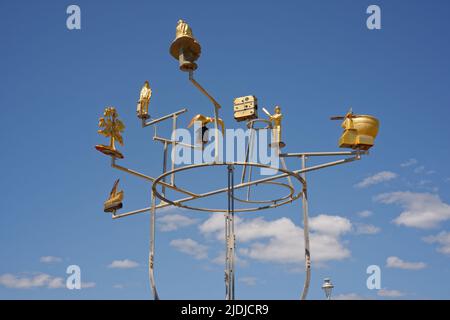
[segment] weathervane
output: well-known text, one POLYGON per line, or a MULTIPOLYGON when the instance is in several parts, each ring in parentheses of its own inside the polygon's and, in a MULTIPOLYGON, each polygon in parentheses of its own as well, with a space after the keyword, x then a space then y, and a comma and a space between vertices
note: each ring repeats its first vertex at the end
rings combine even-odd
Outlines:
MULTIPOLYGON (((225 297, 229 300, 235 299, 235 263, 236 241, 234 226, 235 213, 259 211, 278 208, 301 199, 301 207, 303 226, 305 267, 304 285, 300 296, 302 300, 307 298, 311 277, 311 262, 308 219, 309 215, 306 173, 359 160, 364 156, 373 145, 378 132, 379 122, 375 117, 367 115, 355 115, 351 110, 344 116, 332 117, 333 120, 343 120, 342 126, 344 130, 339 140, 339 147, 353 149, 349 151, 283 153, 279 150, 287 145, 282 140, 282 115, 280 106, 276 106, 273 114, 262 108, 268 119, 258 118, 257 98, 252 95, 235 98, 233 102, 233 116, 238 123, 245 122, 250 132, 250 139, 244 141, 246 149, 245 161, 223 161, 219 149, 219 141, 215 138, 214 161, 191 164, 178 164, 173 156, 169 161, 169 147, 173 153, 180 146, 194 150, 200 147, 196 144, 192 144, 174 139, 178 118, 189 111, 187 107, 157 118, 149 117, 148 108, 152 93, 149 82, 145 80, 137 105, 137 116, 141 122, 143 128, 154 127, 153 141, 162 144, 162 151, 163 164, 162 173, 154 177, 120 165, 116 161, 125 157, 115 147, 116 141, 123 146, 122 132, 126 126, 119 120, 115 107, 107 107, 99 123, 98 133, 110 138, 110 145, 95 145, 97 150, 111 157, 111 167, 148 182, 151 186, 150 205, 139 209, 122 213, 116 213, 122 206, 124 191, 118 191, 119 179, 115 182, 108 199, 104 203, 104 212, 111 212, 114 220, 150 211, 150 245, 148 265, 150 285, 154 299, 160 299, 156 287, 155 260, 156 214, 157 210, 171 206, 208 213, 223 213, 225 217, 225 240, 226 246, 225 269, 225 297), (222 169, 225 187, 201 192, 191 190, 191 185, 183 186, 176 178, 179 173, 185 171, 194 171, 208 168, 222 169), (260 163, 251 156, 254 152, 256 131, 269 130, 272 134, 272 143, 264 147, 277 150, 276 154, 282 167, 260 163), (250 194, 250 187, 262 185, 285 190, 287 194, 274 199, 258 199, 250 194), (221 201, 213 201, 214 207, 203 207, 195 204, 197 200, 224 194, 228 205, 221 208, 215 206, 221 201), (172 133, 169 138, 158 135, 157 124, 167 120, 172 120, 172 133), (308 158, 315 157, 321 158, 338 156, 344 158, 307 167, 306 163, 308 158), (271 169, 275 174, 255 179, 251 173, 254 168, 271 169), (285 158, 294 158, 299 160, 297 169, 289 169, 285 162, 285 158), (237 168, 242 168, 241 180, 235 183, 234 174, 237 168), (247 188, 247 198, 242 198, 234 191, 247 188), (167 193, 167 188, 175 192, 167 193), (175 198, 173 194, 182 195, 175 198), (238 202, 241 206, 234 206, 238 202)), ((176 27, 176 36, 170 47, 170 53, 179 63, 180 70, 189 73, 189 81, 212 103, 214 115, 210 117, 199 113, 189 122, 188 129, 197 122, 200 128, 196 132, 197 142, 201 142, 201 149, 208 141, 205 134, 209 131, 208 125, 214 126, 216 138, 219 134, 219 126, 224 134, 224 124, 219 115, 222 106, 207 90, 194 79, 194 72, 198 67, 196 61, 200 58, 201 48, 200 43, 194 38, 192 30, 185 21, 179 20, 176 27)), ((215 180, 220 181, 220 174, 216 174, 215 180)))

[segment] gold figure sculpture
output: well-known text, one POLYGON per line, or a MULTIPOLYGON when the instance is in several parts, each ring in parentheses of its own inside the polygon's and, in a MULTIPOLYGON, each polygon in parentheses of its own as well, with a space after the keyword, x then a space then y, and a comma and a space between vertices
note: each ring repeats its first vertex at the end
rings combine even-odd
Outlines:
MULTIPOLYGON (((213 117, 208 117, 201 114, 198 114, 192 118, 188 126, 188 128, 192 127, 196 121, 201 123, 201 127, 196 133, 196 143, 199 144, 203 145, 208 142, 208 133, 209 127, 208 129, 207 124, 215 122, 215 118, 213 117)), ((222 119, 218 117, 217 122, 218 124, 221 128, 222 135, 224 135, 224 123, 222 119)))
POLYGON ((374 145, 374 141, 378 133, 379 127, 379 120, 373 116, 367 115, 355 115, 350 107, 350 109, 345 116, 339 116, 331 117, 331 120, 344 120, 340 126, 345 129, 339 140, 339 147, 344 148, 351 148, 357 150, 368 150, 374 145))
POLYGON ((200 57, 201 51, 201 46, 194 37, 192 31, 191 27, 184 21, 180 19, 177 24, 176 31, 176 36, 170 47, 170 53, 175 59, 179 61, 180 70, 187 72, 189 71, 193 71, 197 69, 197 64, 194 62, 200 57))
POLYGON ((148 109, 151 96, 152 96, 152 91, 151 89, 148 81, 145 81, 140 93, 140 97, 138 102, 137 105, 137 114, 138 118, 145 120, 149 118, 150 116, 148 113, 148 109))
POLYGON ((265 108, 262 108, 263 112, 267 114, 269 118, 269 121, 273 122, 272 123, 272 143, 269 145, 272 147, 277 147, 281 148, 285 147, 285 143, 281 141, 281 134, 282 126, 281 121, 282 123, 283 116, 281 112, 281 108, 278 106, 276 106, 273 115, 268 112, 265 108))
POLYGON ((117 179, 114 184, 109 196, 109 197, 104 203, 104 212, 114 212, 123 207, 122 203, 124 196, 124 192, 122 191, 117 192, 118 186, 120 179, 117 179))
POLYGON ((99 120, 99 127, 102 128, 98 130, 98 133, 106 137, 110 137, 110 142, 109 146, 101 145, 96 145, 95 148, 99 151, 107 155, 117 158, 123 159, 123 155, 116 149, 115 145, 115 141, 116 141, 123 146, 123 139, 121 134, 124 130, 125 127, 122 121, 118 119, 118 113, 114 107, 106 107, 103 116, 99 120))

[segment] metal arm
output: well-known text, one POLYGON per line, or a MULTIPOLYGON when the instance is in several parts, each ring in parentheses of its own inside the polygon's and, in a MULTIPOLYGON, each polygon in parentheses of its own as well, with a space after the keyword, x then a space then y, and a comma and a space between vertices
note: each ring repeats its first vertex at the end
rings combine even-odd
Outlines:
MULTIPOLYGON (((308 167, 301 169, 292 171, 296 174, 300 174, 321 169, 324 168, 338 165, 362 159, 360 156, 354 156, 356 157, 347 158, 314 166, 308 167)), ((174 201, 174 203, 182 203, 219 194, 224 193, 228 191, 227 187, 199 194, 192 194, 188 197, 184 198, 174 201)), ((252 181, 237 184, 234 187, 235 190, 249 186, 284 178, 289 175, 285 173, 280 174, 252 181)), ((143 208, 145 209, 138 210, 131 212, 120 214, 113 216, 114 219, 120 218, 136 214, 150 211, 151 208, 143 208)), ((169 188, 188 194, 190 193, 190 192, 169 184, 164 184, 161 180, 158 184, 163 184, 169 188)), ((156 206, 156 209, 167 207, 173 204, 167 203, 161 203, 156 206)), ((176 172, 177 170, 173 171, 176 172)))
POLYGON ((219 109, 221 109, 220 105, 193 77, 193 70, 189 71, 189 79, 193 84, 196 88, 197 88, 213 103, 214 107, 214 115, 215 137, 215 162, 219 162, 219 139, 218 141, 219 134, 218 123, 219 113, 219 109))
POLYGON ((170 118, 184 113, 188 111, 188 110, 189 109, 185 108, 183 109, 182 109, 173 113, 169 114, 159 118, 149 121, 146 122, 144 118, 142 121, 142 127, 145 127, 153 125, 170 118))

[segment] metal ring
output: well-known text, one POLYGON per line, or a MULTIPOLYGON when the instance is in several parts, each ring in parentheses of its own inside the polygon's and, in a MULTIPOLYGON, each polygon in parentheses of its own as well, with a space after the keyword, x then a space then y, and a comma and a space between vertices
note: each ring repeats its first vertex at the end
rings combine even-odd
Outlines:
POLYGON ((258 118, 259 119, 254 119, 247 122, 247 127, 248 129, 261 130, 272 129, 272 122, 266 119, 262 119, 258 118), (253 127, 254 123, 259 123, 257 122, 265 123, 266 125, 266 127, 259 128, 255 128, 253 127))
POLYGON ((275 203, 280 202, 286 199, 290 198, 292 199, 295 192, 294 188, 289 185, 290 184, 272 181, 266 181, 259 184, 271 184, 280 186, 288 188, 290 190, 289 194, 283 197, 273 200, 259 200, 261 201, 253 200, 248 200, 240 199, 234 196, 234 200, 245 203, 262 203, 260 204, 267 203, 275 203))
MULTIPOLYGON (((196 207, 185 205, 183 203, 171 200, 162 195, 155 189, 165 177, 182 171, 186 171, 197 168, 211 166, 226 166, 230 165, 241 166, 250 166, 275 170, 284 173, 297 179, 302 184, 304 189, 306 187, 306 183, 300 175, 292 171, 281 168, 272 167, 270 166, 257 163, 245 162, 221 162, 217 163, 213 162, 214 163, 206 163, 189 165, 165 172, 155 179, 152 185, 152 189, 156 197, 157 197, 162 201, 170 204, 174 206, 191 210, 206 212, 227 213, 228 209, 215 209, 200 207, 196 207)), ((292 202, 298 199, 302 196, 302 190, 287 199, 285 199, 275 203, 270 200, 271 204, 263 206, 247 208, 236 209, 233 211, 237 213, 244 212, 251 212, 278 207, 292 202)), ((200 199, 205 197, 199 197, 200 199)))

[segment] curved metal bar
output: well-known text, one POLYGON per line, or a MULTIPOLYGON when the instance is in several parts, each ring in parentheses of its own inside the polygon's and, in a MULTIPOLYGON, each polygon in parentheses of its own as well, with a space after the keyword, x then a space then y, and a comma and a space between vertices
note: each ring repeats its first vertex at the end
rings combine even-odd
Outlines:
MULTIPOLYGON (((206 163, 191 165, 180 167, 162 174, 153 182, 152 189, 154 194, 163 202, 179 207, 191 210, 209 212, 226 213, 227 209, 221 209, 196 207, 185 205, 179 200, 172 201, 159 193, 156 187, 162 180, 166 176, 179 172, 201 167, 212 166, 227 166, 229 165, 244 166, 244 165, 257 167, 270 169, 282 172, 284 176, 291 176, 295 178, 304 186, 305 184, 303 178, 298 174, 293 171, 286 170, 282 168, 270 167, 270 166, 257 163, 245 162, 223 162, 219 163, 213 162, 215 163, 206 163)), ((275 208, 294 201, 302 196, 302 190, 291 198, 278 203, 273 203, 269 205, 251 208, 235 209, 235 213, 244 212, 250 212, 272 208, 275 208)), ((208 192, 203 194, 199 194, 197 198, 200 198, 217 194, 228 191, 226 187, 225 190, 221 189, 213 192, 208 192)), ((235 185, 234 189, 245 187, 247 183, 235 185)))
MULTIPOLYGON (((129 169, 119 165, 115 163, 115 158, 113 157, 112 159, 111 166, 116 169, 144 179, 152 182, 156 179, 155 178, 145 175, 134 170, 129 169)), ((159 183, 165 187, 172 189, 193 197, 193 198, 197 197, 197 194, 187 191, 168 183, 162 181, 159 183)), ((145 211, 141 211, 139 212, 143 212, 145 211)), ((144 210, 147 211, 149 210, 144 210)))
POLYGON ((289 198, 291 198, 292 199, 295 192, 294 188, 288 184, 274 181, 268 181, 260 184, 271 184, 280 186, 285 187, 289 190, 290 190, 289 194, 285 196, 278 199, 272 200, 263 200, 259 201, 255 200, 247 200, 238 198, 234 196, 233 198, 237 201, 245 203, 258 203, 262 204, 267 203, 275 203, 280 202, 289 198))
POLYGON ((153 192, 151 197, 152 199, 150 221, 150 238, 149 261, 149 274, 150 284, 154 300, 159 300, 159 298, 156 287, 154 272, 154 268, 155 246, 155 196, 153 192))
POLYGON ((266 119, 256 118, 258 119, 249 120, 247 123, 247 127, 248 129, 263 130, 272 129, 272 122, 266 119), (257 128, 254 127, 255 122, 256 123, 265 123, 266 125, 265 127, 257 128))
MULTIPOLYGON (((305 300, 307 296, 309 288, 311 277, 311 261, 310 252, 309 229, 309 222, 308 220, 309 216, 307 193, 306 174, 302 172, 302 177, 305 182, 303 190, 302 202, 303 206, 302 205, 303 211, 304 236, 305 256, 305 278, 304 285, 301 297, 301 300, 305 300)), ((306 161, 306 157, 302 155, 302 168, 305 168, 306 161)))
MULTIPOLYGON (((166 187, 171 188, 177 191, 191 195, 188 197, 184 198, 173 201, 176 203, 182 203, 205 197, 222 193, 226 192, 227 188, 212 191, 201 194, 195 194, 169 184, 167 184, 166 187)), ((299 174, 307 172, 314 171, 324 168, 339 165, 362 159, 358 154, 357 156, 323 164, 297 170, 291 171, 296 174, 299 174)), ((283 178, 287 176, 286 172, 277 175, 252 181, 239 184, 235 186, 235 189, 243 188, 249 185, 255 185, 283 178)), ((116 219, 141 213, 146 212, 151 210, 151 207, 150 207, 130 212, 119 214, 114 215, 112 219, 116 219)), ((162 202, 156 206, 156 209, 160 209, 174 204, 171 203, 166 203, 162 202)), ((112 167, 120 169, 129 173, 132 173, 127 171, 128 169, 116 165, 112 167)), ((154 178, 148 177, 150 181, 154 182, 154 178)), ((256 211, 254 210, 246 210, 249 211, 256 211)), ((162 184, 162 181, 159 183, 162 184)))

